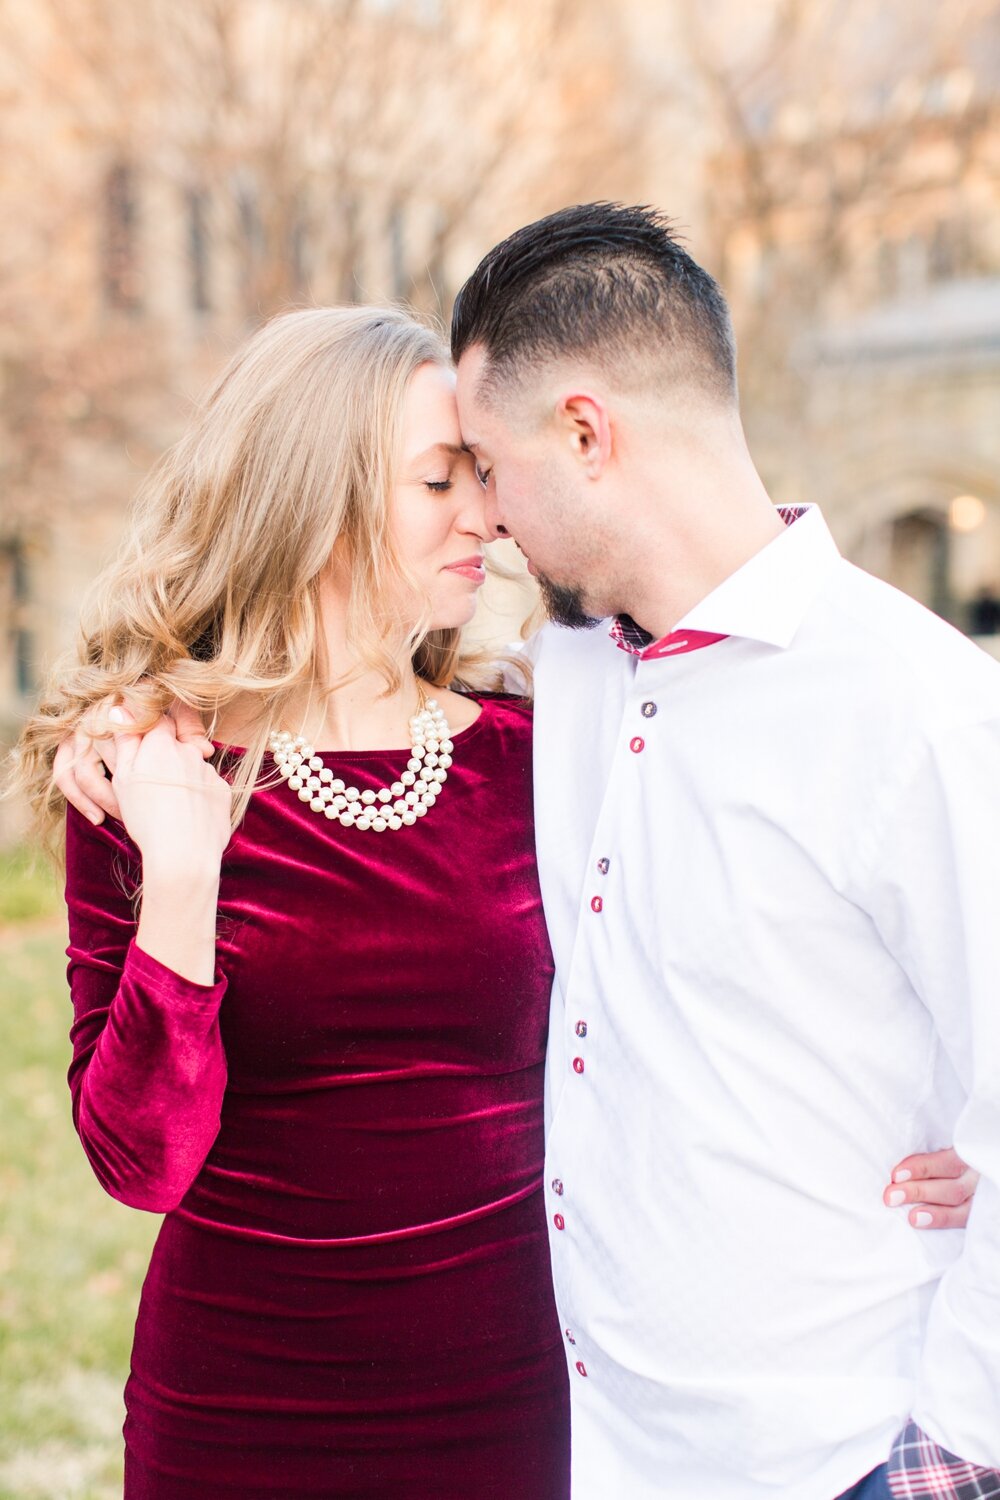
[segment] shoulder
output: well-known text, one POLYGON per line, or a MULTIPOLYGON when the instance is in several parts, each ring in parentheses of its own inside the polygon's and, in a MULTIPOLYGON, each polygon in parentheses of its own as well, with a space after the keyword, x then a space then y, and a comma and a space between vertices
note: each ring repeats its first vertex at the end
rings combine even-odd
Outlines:
POLYGON ((533 715, 533 706, 531 700, 523 695, 507 692, 487 692, 477 691, 471 696, 479 703, 482 717, 500 725, 508 725, 515 730, 519 728, 524 732, 530 733, 533 715))
POLYGON ((845 561, 816 623, 829 640, 831 652, 848 664, 857 689, 882 704, 881 718, 890 721, 897 716, 931 734, 1000 717, 1000 664, 944 620, 895 588, 845 561))

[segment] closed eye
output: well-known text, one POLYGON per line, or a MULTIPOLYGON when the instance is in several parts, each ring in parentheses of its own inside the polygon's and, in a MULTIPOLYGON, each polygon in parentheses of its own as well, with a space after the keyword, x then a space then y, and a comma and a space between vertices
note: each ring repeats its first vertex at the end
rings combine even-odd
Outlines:
POLYGON ((444 481, 436 482, 426 481, 425 486, 428 490, 438 493, 449 491, 453 487, 453 483, 450 479, 444 481))
POLYGON ((476 477, 485 489, 488 485, 493 472, 492 468, 488 469, 484 469, 478 462, 475 466, 475 471, 476 477))

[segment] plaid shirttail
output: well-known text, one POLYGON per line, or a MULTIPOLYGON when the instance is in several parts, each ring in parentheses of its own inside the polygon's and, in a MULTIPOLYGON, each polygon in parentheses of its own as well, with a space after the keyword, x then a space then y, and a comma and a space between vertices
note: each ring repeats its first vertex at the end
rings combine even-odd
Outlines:
POLYGON ((966 1462, 936 1445, 911 1419, 897 1438, 888 1462, 887 1484, 894 1500, 1000 1500, 1000 1471, 985 1468, 966 1462))

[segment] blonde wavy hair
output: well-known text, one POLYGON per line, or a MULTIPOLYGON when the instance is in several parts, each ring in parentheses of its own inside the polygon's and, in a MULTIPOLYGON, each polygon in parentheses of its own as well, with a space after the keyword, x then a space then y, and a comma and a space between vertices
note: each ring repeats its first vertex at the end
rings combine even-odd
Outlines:
POLYGON ((433 330, 395 308, 319 308, 282 314, 263 327, 237 352, 208 393, 187 432, 150 475, 137 499, 123 551, 91 590, 78 649, 57 664, 15 751, 10 790, 26 794, 44 845, 59 855, 66 803, 51 780, 55 750, 74 730, 108 734, 107 709, 123 700, 145 729, 177 698, 214 720, 235 697, 247 697, 253 730, 234 776, 234 824, 241 819, 258 780, 269 730, 285 721, 293 699, 324 682, 335 665, 325 663, 320 625, 319 580, 337 544, 346 551, 351 577, 347 633, 358 663, 381 672, 389 692, 400 687, 398 660, 386 646, 404 633, 416 675, 436 685, 498 686, 487 655, 463 650, 459 629, 428 629, 426 603, 392 544, 389 515, 404 399, 412 376, 423 363, 449 363, 446 347, 433 330), (401 585, 414 599, 411 628, 398 618, 401 585))

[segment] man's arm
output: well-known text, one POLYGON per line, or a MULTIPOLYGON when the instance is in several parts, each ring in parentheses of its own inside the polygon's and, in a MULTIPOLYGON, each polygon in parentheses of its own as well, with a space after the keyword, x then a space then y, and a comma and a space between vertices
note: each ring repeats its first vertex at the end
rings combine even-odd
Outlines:
POLYGON ((956 1125, 954 1146, 980 1177, 961 1255, 942 1277, 931 1308, 913 1412, 917 1424, 942 1448, 974 1464, 1000 1470, 1000 794, 1000 722, 1000 718, 948 730, 921 755, 900 788, 852 896, 873 918, 882 938, 934 1018, 940 1040, 968 1096, 956 1125))

